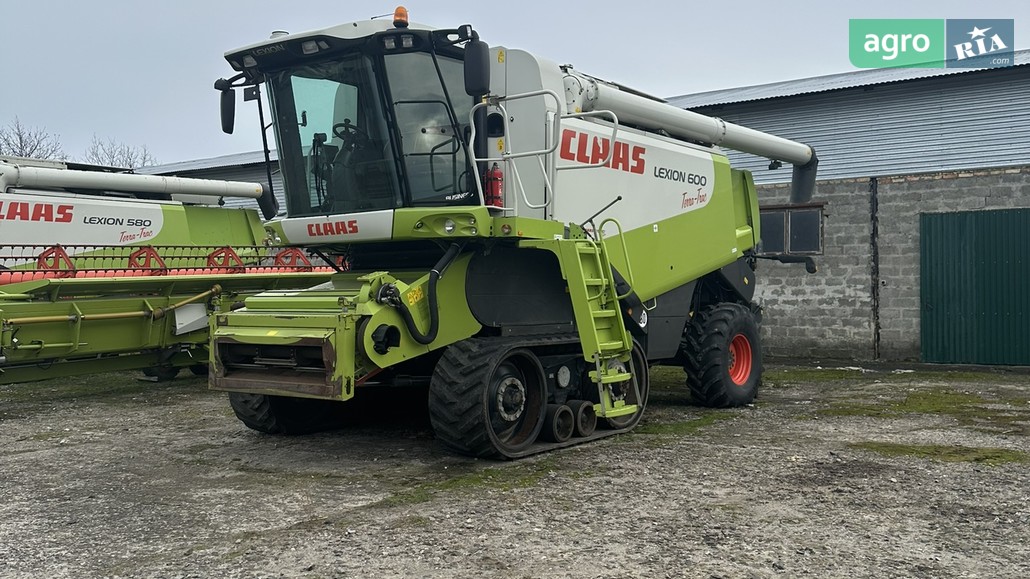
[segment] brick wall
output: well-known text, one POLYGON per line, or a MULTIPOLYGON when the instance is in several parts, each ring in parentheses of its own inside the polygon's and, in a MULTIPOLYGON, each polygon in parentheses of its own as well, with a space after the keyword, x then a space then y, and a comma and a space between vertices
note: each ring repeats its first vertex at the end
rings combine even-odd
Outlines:
MULTIPOLYGON (((1011 208, 1030 208, 1030 167, 883 177, 876 179, 877 237, 873 239, 871 179, 820 181, 813 200, 825 202, 824 255, 816 257, 819 273, 806 274, 803 266, 761 261, 759 265, 759 287, 755 296, 764 307, 763 339, 769 355, 826 358, 914 360, 919 358, 919 214, 926 213, 1011 208), (874 242, 878 255, 878 292, 874 292, 874 242)), ((766 205, 787 203, 788 185, 759 185, 760 202, 766 205)))

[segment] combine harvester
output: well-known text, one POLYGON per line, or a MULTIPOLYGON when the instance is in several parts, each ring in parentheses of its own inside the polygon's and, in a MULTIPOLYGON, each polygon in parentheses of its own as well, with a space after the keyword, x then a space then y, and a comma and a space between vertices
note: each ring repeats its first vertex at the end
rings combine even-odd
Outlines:
POLYGON ((348 262, 351 270, 333 275, 330 283, 302 291, 271 291, 245 298, 242 308, 213 315, 210 387, 228 392, 236 415, 251 428, 270 433, 308 432, 335 425, 329 418, 368 388, 420 383, 428 388, 430 418, 439 441, 458 452, 481 457, 513 458, 631 430, 647 406, 651 364, 683 366, 687 386, 698 403, 732 407, 753 401, 763 371, 758 309, 753 302, 760 210, 751 174, 731 168, 722 146, 793 164, 793 200, 800 203, 812 197, 818 159, 809 146, 676 108, 656 98, 515 49, 489 48, 469 25, 443 30, 408 24, 406 11, 399 8, 393 21, 361 21, 303 34, 280 35, 226 54, 237 75, 214 84, 222 93, 223 129, 233 130, 234 88, 265 86, 272 108, 288 211, 266 224, 285 245, 312 249, 348 262))
POLYGON ((202 180, 69 169, 64 163, 5 157, 0 163, 0 384, 113 370, 140 369, 159 380, 174 377, 184 365, 198 373, 207 372, 208 310, 216 303, 231 304, 250 294, 274 288, 305 287, 326 279, 329 267, 315 267, 301 249, 272 246, 256 211, 183 203, 172 198, 215 202, 223 197, 256 198, 266 219, 278 212, 273 195, 260 184, 202 180))

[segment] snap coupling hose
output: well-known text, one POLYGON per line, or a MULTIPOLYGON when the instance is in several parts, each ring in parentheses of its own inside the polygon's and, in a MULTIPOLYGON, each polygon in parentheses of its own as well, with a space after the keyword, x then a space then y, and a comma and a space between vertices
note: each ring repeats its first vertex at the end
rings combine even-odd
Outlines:
POLYGON ((397 309, 409 333, 416 342, 422 345, 428 345, 436 339, 439 328, 439 313, 437 295, 437 284, 443 272, 457 256, 462 248, 457 244, 452 244, 430 271, 428 285, 428 295, 430 315, 430 327, 425 334, 420 332, 410 312, 401 298, 399 290, 394 284, 386 284, 381 287, 376 297, 377 302, 389 305, 397 309))

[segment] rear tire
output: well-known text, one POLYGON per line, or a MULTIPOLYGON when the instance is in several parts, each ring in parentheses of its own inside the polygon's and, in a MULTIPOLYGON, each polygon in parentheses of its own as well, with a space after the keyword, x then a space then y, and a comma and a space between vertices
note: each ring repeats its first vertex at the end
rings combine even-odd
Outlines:
POLYGON ((758 326, 753 313, 745 306, 734 303, 721 303, 699 312, 687 326, 683 346, 684 368, 687 375, 687 385, 694 400, 702 406, 723 408, 742 406, 753 402, 760 384, 762 371, 762 356, 758 326))
POLYGON ((336 419, 341 408, 341 403, 333 401, 231 392, 229 396, 230 404, 238 418, 249 428, 269 434, 283 434, 287 435, 306 434, 330 429, 335 426, 341 426, 340 421, 336 419))

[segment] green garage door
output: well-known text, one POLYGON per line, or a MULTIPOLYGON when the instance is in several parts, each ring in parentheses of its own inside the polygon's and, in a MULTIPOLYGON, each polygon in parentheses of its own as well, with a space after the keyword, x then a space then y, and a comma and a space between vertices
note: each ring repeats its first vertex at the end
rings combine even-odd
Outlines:
POLYGON ((1030 365, 1030 209, 921 214, 921 355, 925 362, 1015 365, 1030 365))

